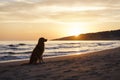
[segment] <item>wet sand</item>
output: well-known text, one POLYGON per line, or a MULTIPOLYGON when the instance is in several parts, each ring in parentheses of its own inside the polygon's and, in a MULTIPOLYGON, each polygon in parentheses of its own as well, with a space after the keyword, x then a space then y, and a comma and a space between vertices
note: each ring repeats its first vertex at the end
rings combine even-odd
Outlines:
POLYGON ((116 49, 112 49, 96 52, 84 54, 75 55, 65 56, 53 58, 48 58, 44 59, 45 61, 45 63, 43 64, 31 65, 27 65, 23 64, 29 62, 27 61, 19 61, 3 63, 0 63, 0 80, 120 80, 120 48, 114 48, 116 49))

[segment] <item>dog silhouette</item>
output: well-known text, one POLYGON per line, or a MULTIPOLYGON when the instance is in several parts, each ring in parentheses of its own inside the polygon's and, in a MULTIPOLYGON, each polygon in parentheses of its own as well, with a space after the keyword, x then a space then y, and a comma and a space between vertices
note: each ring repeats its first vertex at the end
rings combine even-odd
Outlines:
POLYGON ((31 55, 30 59, 29 64, 37 64, 39 61, 39 63, 43 63, 43 53, 45 49, 45 42, 47 42, 47 39, 46 39, 42 37, 41 37, 38 42, 38 43, 34 49, 31 55))

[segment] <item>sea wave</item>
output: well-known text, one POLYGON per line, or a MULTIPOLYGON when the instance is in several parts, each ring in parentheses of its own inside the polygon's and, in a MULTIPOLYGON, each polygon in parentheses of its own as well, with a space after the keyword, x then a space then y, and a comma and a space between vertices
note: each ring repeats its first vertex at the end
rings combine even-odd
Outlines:
MULTIPOLYGON (((108 49, 119 47, 120 47, 120 41, 49 41, 46 43, 45 52, 43 56, 46 57, 58 56, 65 55, 76 54, 83 53, 92 52, 108 49)), ((12 60, 23 59, 28 59, 30 56, 36 44, 36 42, 31 41, 27 42, 29 41, 21 42, 17 41, 13 42, 7 42, 3 41, 5 42, 0 43, 0 61, 12 60)))

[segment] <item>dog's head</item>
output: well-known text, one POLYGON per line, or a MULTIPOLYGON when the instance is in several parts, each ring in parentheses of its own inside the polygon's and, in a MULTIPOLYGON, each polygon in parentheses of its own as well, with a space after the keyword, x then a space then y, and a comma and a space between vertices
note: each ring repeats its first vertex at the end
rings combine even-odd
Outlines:
POLYGON ((46 39, 42 37, 39 39, 39 42, 47 42, 47 39, 46 39))

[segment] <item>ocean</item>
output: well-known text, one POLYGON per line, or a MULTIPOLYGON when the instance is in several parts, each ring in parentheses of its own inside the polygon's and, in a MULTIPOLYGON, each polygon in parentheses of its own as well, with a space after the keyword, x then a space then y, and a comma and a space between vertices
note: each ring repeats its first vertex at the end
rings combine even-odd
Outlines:
MULTIPOLYGON (((118 47, 120 47, 120 41, 118 40, 119 41, 115 40, 117 41, 49 41, 45 43, 45 51, 43 56, 45 57, 43 58, 52 57, 63 56, 67 55, 80 54, 86 54, 90 52, 94 52, 103 50, 110 49, 118 47)), ((0 62, 12 61, 19 60, 27 60, 29 59, 32 52, 32 51, 36 45, 37 43, 37 41, 0 41, 0 62)))

